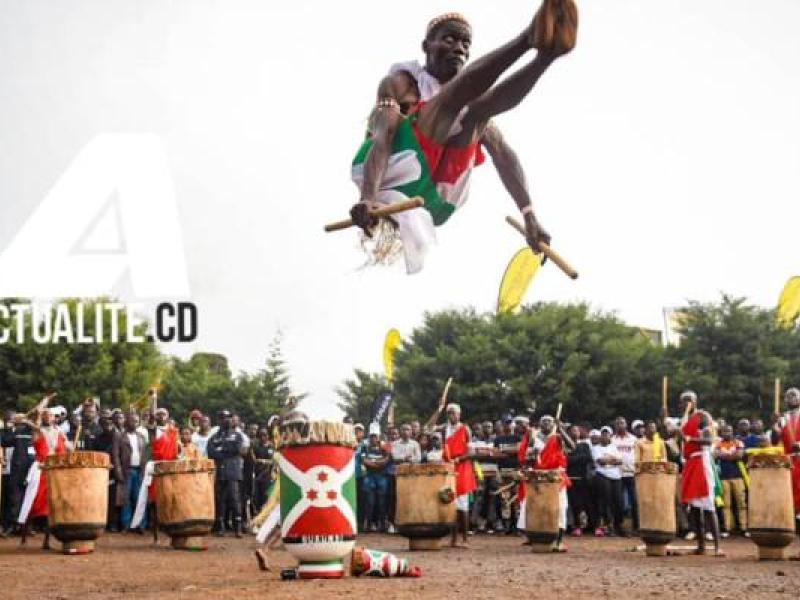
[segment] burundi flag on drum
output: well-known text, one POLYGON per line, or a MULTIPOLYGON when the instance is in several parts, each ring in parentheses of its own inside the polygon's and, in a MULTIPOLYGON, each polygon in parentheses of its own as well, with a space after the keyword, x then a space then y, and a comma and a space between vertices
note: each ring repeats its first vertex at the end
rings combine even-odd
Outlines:
POLYGON ((282 539, 287 548, 301 563, 304 576, 314 577, 338 576, 333 572, 341 572, 343 567, 341 557, 349 553, 354 544, 357 529, 356 514, 356 487, 353 448, 334 445, 285 446, 278 456, 280 471, 282 539))

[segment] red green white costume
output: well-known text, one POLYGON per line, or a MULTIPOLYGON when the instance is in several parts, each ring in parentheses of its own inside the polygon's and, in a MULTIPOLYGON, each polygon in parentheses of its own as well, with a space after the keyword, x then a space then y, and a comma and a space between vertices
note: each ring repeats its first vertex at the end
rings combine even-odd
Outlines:
MULTIPOLYGON (((416 196, 422 197, 425 203, 422 208, 404 212, 393 217, 398 226, 398 233, 403 245, 408 274, 420 271, 429 247, 435 243, 435 227, 443 224, 467 199, 472 168, 485 161, 478 142, 462 148, 438 143, 428 138, 419 130, 417 120, 419 109, 440 90, 440 84, 418 62, 394 64, 389 73, 405 72, 415 79, 419 88, 421 100, 402 121, 396 132, 388 166, 375 201, 389 205, 416 196)), ((363 182, 364 164, 373 144, 369 132, 352 162, 352 179, 360 188, 363 182)), ((451 138, 460 131, 463 113, 450 131, 451 138)))

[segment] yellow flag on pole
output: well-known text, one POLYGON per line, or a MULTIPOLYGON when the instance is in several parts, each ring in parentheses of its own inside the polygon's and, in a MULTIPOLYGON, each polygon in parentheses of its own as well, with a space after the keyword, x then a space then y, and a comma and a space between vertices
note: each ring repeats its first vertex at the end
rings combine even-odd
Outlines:
POLYGON ((541 266, 541 260, 528 246, 517 252, 508 264, 500 285, 497 304, 497 313, 514 313, 518 311, 528 287, 541 266))
POLYGON ((383 356, 385 375, 390 384, 393 383, 394 375, 394 356, 402 341, 401 336, 398 330, 393 328, 388 331, 385 340, 383 352, 383 356))
POLYGON ((780 325, 788 327, 792 327, 800 313, 800 277, 796 276, 790 278, 784 287, 780 296, 777 309, 777 320, 780 325))

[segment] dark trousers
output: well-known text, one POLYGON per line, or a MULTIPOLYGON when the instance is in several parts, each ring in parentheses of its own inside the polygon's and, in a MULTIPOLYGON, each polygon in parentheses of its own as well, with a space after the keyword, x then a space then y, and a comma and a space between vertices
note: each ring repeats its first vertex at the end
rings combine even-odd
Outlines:
POLYGON ((365 524, 365 502, 366 500, 364 490, 364 477, 356 477, 357 504, 356 509, 358 530, 363 531, 365 524))
POLYGON ((218 520, 221 528, 222 523, 228 515, 232 516, 234 527, 236 527, 241 523, 241 505, 240 482, 227 480, 217 480, 215 484, 215 498, 217 509, 218 520))
POLYGON ((252 499, 253 504, 252 509, 254 515, 260 512, 267 500, 269 495, 271 481, 268 475, 264 474, 265 475, 256 477, 254 482, 253 501, 252 499))
MULTIPOLYGON (((142 469, 139 467, 130 467, 129 470, 126 483, 126 492, 124 502, 121 513, 121 523, 124 530, 129 528, 135 511, 143 478, 142 469)), ((141 529, 146 529, 148 522, 146 513, 140 525, 141 529)))
POLYGON ((251 472, 250 474, 246 474, 240 485, 241 505, 240 513, 244 519, 248 519, 255 513, 252 506, 253 502, 254 480, 251 472))
POLYGON ((581 525, 581 513, 585 512, 587 516, 587 529, 594 529, 597 525, 597 516, 591 498, 591 492, 587 479, 572 479, 572 485, 568 490, 568 502, 572 528, 579 528, 581 525))
POLYGON ((16 525, 17 518, 19 514, 24 496, 27 476, 29 468, 22 467, 14 468, 13 465, 9 477, 8 483, 9 493, 9 511, 8 518, 12 527, 16 525))
POLYGON ((364 487, 365 503, 364 518, 368 527, 370 524, 382 529, 387 519, 388 513, 388 506, 389 476, 381 473, 368 473, 364 478, 364 487))
POLYGON ((621 480, 608 478, 598 473, 595 477, 595 482, 596 488, 600 493, 601 501, 599 515, 609 526, 618 531, 622 529, 623 519, 623 506, 622 485, 621 480))
POLYGON ((636 492, 635 481, 635 477, 623 477, 621 480, 623 499, 627 499, 627 504, 630 508, 633 526, 634 530, 639 530, 639 525, 638 506, 636 492))
POLYGON ((121 527, 121 517, 119 507, 117 507, 117 489, 118 483, 112 480, 112 481, 108 488, 107 519, 106 529, 112 531, 119 531, 121 527))
POLYGON ((475 500, 472 509, 472 520, 473 524, 482 525, 484 520, 492 530, 498 519, 499 510, 498 503, 498 496, 491 494, 499 488, 497 477, 491 476, 486 476, 477 489, 474 494, 475 500))
POLYGON ((0 500, 0 515, 2 515, 2 521, 0 524, 4 530, 12 527, 15 519, 13 517, 11 512, 10 475, 2 475, 1 493, 0 500))
POLYGON ((388 475, 389 482, 389 486, 387 498, 387 518, 390 523, 394 524, 396 512, 396 475, 388 475))

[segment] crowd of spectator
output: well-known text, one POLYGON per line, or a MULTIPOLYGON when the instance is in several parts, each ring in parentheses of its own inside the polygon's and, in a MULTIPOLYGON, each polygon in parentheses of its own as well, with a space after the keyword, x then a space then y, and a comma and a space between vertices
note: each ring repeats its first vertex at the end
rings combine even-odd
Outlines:
MULTIPOLYGON (((71 412, 60 406, 50 407, 56 426, 64 433, 69 448, 106 452, 112 464, 107 529, 111 532, 130 531, 131 522, 153 442, 169 427, 180 428, 179 458, 210 458, 216 461, 217 497, 217 534, 231 529, 238 535, 265 503, 274 480, 273 457, 275 450, 269 423, 243 423, 239 417, 224 410, 213 418, 194 410, 185 426, 176 425, 165 408, 125 411, 118 409, 100 409, 98 401, 88 400, 71 412)), ((569 529, 572 535, 628 536, 638 528, 635 476, 637 462, 662 460, 681 465, 677 419, 629 423, 620 416, 613 423, 596 428, 587 423, 559 425, 568 459, 567 473, 572 482, 569 492, 569 529)), ((400 463, 440 463, 446 460, 441 433, 413 421, 395 426, 353 424, 358 442, 356 454, 359 529, 363 532, 394 532, 396 468, 400 463)), ((470 526, 473 533, 515 534, 519 508, 515 491, 530 457, 518 455, 522 439, 536 434, 539 426, 523 416, 508 416, 499 420, 470 423, 470 453, 480 482, 470 501, 470 526)), ((713 449, 721 485, 719 511, 725 537, 735 531, 747 536, 747 477, 745 451, 771 446, 774 441, 761 420, 741 419, 733 426, 721 419, 716 422, 717 437, 713 449)), ((0 428, 2 468, 1 536, 18 533, 17 517, 25 490, 27 474, 33 460, 33 427, 25 415, 6 410, 0 428)), ((691 536, 686 515, 676 497, 676 508, 680 532, 691 536)), ((132 531, 141 532, 147 525, 146 518, 132 531)))
MULTIPOLYGON (((572 443, 563 445, 568 459, 567 472, 570 479, 568 525, 571 535, 629 536, 639 528, 635 479, 637 463, 658 460, 675 463, 680 471, 682 464, 678 419, 634 420, 631 424, 621 415, 611 423, 597 428, 588 423, 562 424, 559 432, 572 443)), ((524 468, 530 465, 530 456, 519 457, 520 444, 526 435, 536 436, 540 425, 523 416, 509 416, 496 420, 470 423, 472 460, 478 477, 478 488, 470 498, 470 533, 491 534, 513 534, 517 532, 519 505, 516 492, 524 468)), ((382 432, 374 422, 367 429, 360 422, 354 425, 359 442, 356 461, 360 531, 392 532, 395 510, 395 469, 397 464, 440 462, 446 459, 442 452, 443 441, 439 432, 425 430, 417 420, 397 426, 390 425, 382 432)), ((775 442, 761 419, 750 420, 742 418, 733 427, 723 419, 717 420, 713 453, 721 486, 718 503, 724 538, 736 533, 747 536, 747 475, 745 454, 748 450, 768 448, 775 442)), ((680 533, 689 539, 693 537, 686 513, 676 494, 675 510, 680 533)))
MULTIPOLYGON (((223 411, 216 417, 217 423, 199 411, 193 411, 187 424, 179 425, 170 419, 168 409, 160 408, 142 410, 101 409, 97 401, 92 399, 84 402, 72 412, 61 406, 49 407, 54 424, 65 436, 68 449, 96 451, 107 453, 111 464, 107 528, 109 532, 133 531, 140 534, 148 525, 147 516, 131 530, 131 522, 145 474, 145 465, 152 459, 152 444, 169 427, 179 430, 178 459, 212 458, 216 462, 217 507, 223 506, 223 514, 217 514, 217 533, 232 529, 240 536, 243 526, 266 502, 272 481, 274 445, 266 423, 243 423, 238 415, 223 411)), ((34 460, 33 440, 36 426, 27 415, 10 410, 4 412, 0 427, 2 478, 2 495, 0 499, 0 537, 19 533, 22 527, 18 520, 29 471, 34 460)))

